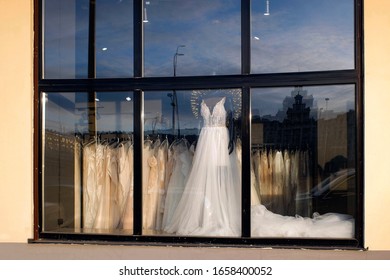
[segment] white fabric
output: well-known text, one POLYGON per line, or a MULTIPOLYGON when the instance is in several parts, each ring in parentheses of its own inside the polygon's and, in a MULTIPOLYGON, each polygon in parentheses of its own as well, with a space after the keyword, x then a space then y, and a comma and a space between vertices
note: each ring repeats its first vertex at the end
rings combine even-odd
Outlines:
POLYGON ((164 211, 164 207, 166 194, 166 188, 165 190, 166 183, 165 183, 167 175, 165 174, 167 173, 168 151, 169 146, 168 139, 165 139, 161 144, 159 148, 157 153, 158 167, 158 192, 157 209, 156 226, 156 230, 161 230, 162 228, 162 224, 164 211))
POLYGON ((204 126, 200 133, 195 152, 191 171, 188 177, 182 197, 173 215, 171 223, 167 226, 166 231, 170 233, 176 233, 182 235, 240 236, 240 229, 240 176, 237 164, 237 155, 233 152, 229 157, 228 148, 228 144, 229 140, 228 131, 225 124, 226 120, 226 112, 224 108, 225 97, 215 105, 212 114, 204 101, 201 104, 201 112, 204 122, 204 126))
POLYGON ((162 226, 164 230, 170 222, 183 193, 187 176, 191 167, 192 155, 184 141, 183 141, 172 147, 172 149, 174 160, 174 165, 173 170, 167 189, 164 211, 162 226))
MULTIPOLYGON (((251 168, 251 205, 256 205, 260 204, 260 198, 256 189, 256 184, 257 186, 255 179, 256 179, 255 174, 253 168, 251 168)), ((236 143, 236 144, 235 148, 238 161, 238 168, 241 175, 242 161, 242 145, 240 139, 238 139, 236 143)))
MULTIPOLYGON (((228 133, 224 120, 226 115, 224 98, 215 105, 212 113, 203 101, 201 105, 201 113, 205 124, 200 133, 191 171, 188 177, 183 194, 170 223, 166 228, 167 233, 175 233, 179 235, 229 236, 241 236, 240 217, 241 212, 240 199, 240 172, 238 166, 240 159, 235 153, 228 155, 228 133)), ((251 216, 252 223, 251 230, 252 237, 271 237, 354 238, 354 219, 348 215, 329 213, 324 215, 314 214, 312 218, 305 218, 298 216, 285 216, 271 212, 264 205, 252 205, 251 216)), ((276 151, 274 157, 269 157, 269 165, 273 167, 273 174, 270 174, 273 182, 273 194, 280 195, 283 191, 284 178, 282 174, 285 167, 282 161, 283 157, 281 152, 276 151)), ((279 208, 283 207, 283 197, 279 196, 277 203, 279 208)))
POLYGON ((129 177, 130 187, 128 193, 127 191, 127 196, 125 204, 125 206, 122 219, 122 228, 128 230, 134 229, 133 228, 133 194, 134 182, 133 180, 134 176, 133 165, 134 167, 133 158, 133 146, 134 145, 130 144, 127 153, 127 160, 129 164, 128 163, 129 177))
POLYGON ((315 213, 312 218, 304 218, 300 216, 283 216, 269 211, 262 205, 255 206, 252 206, 251 219, 252 217, 252 237, 285 237, 308 238, 352 238, 354 235, 354 219, 347 215, 332 213, 321 215, 315 213))

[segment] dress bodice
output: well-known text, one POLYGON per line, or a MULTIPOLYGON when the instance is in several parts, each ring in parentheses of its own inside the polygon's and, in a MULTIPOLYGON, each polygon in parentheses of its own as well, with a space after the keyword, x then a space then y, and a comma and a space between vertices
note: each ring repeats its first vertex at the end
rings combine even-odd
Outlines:
POLYGON ((205 100, 202 100, 201 107, 201 114, 203 118, 205 127, 216 126, 226 126, 226 111, 224 107, 224 102, 225 104, 226 97, 223 97, 214 107, 211 113, 209 108, 204 101, 205 100))

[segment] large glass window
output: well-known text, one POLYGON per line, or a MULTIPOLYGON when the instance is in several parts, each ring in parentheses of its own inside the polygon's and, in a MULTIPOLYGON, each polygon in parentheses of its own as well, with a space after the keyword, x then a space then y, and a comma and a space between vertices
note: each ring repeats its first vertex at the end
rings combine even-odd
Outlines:
POLYGON ((106 233, 120 232, 132 234, 133 206, 133 148, 132 144, 133 124, 133 110, 132 93, 128 92, 113 93, 103 92, 92 93, 82 92, 63 93, 57 92, 48 92, 42 94, 42 114, 43 118, 42 127, 43 186, 43 231, 59 232, 106 233))
POLYGON ((356 213, 356 163, 355 150, 356 146, 355 87, 351 85, 337 86, 253 89, 252 94, 252 143, 251 156, 253 177, 252 192, 256 199, 252 201, 252 236, 273 237, 313 237, 350 238, 354 236, 354 217, 356 213))
POLYGON ((143 227, 146 233, 153 233, 173 235, 218 236, 241 236, 241 196, 240 167, 239 162, 242 152, 234 149, 235 135, 240 133, 240 125, 238 121, 241 117, 241 92, 238 88, 224 90, 202 90, 163 92, 145 92, 145 139, 143 151, 143 227))
POLYGON ((83 0, 79 1, 73 0, 66 1, 58 0, 53 0, 49 1, 43 1, 43 40, 42 42, 44 51, 42 51, 43 57, 43 76, 46 78, 66 78, 70 79, 79 78, 84 78, 88 77, 88 54, 89 14, 89 0, 83 0))
POLYGON ((354 0, 341 1, 335 0, 314 0, 310 1, 306 0, 282 1, 265 0, 252 2, 252 16, 251 20, 252 26, 251 48, 252 69, 253 73, 293 72, 350 69, 354 69, 354 0))
POLYGON ((241 68, 240 57, 241 43, 240 12, 241 0, 214 0, 182 1, 178 0, 158 1, 146 1, 144 7, 145 51, 145 76, 182 76, 205 75, 239 74, 241 68))
POLYGON ((37 8, 38 39, 36 106, 36 177, 35 238, 128 242, 201 243, 270 246, 304 246, 361 247, 363 238, 362 112, 361 57, 361 0, 332 1, 318 0, 228 0, 197 1, 155 0, 81 0, 40 0, 42 11, 37 8))
POLYGON ((43 74, 45 78, 58 79, 90 78, 133 77, 133 0, 110 0, 96 1, 91 4, 89 0, 50 0, 44 1, 44 26, 43 31, 44 57, 43 74))

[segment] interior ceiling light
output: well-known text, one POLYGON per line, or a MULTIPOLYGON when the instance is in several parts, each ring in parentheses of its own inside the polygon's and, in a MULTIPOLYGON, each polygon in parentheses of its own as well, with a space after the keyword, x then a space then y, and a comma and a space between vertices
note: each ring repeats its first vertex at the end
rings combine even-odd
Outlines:
POLYGON ((266 9, 264 15, 268 16, 269 14, 270 16, 269 4, 269 0, 266 0, 266 9))
POLYGON ((144 8, 144 17, 143 22, 145 23, 149 22, 147 16, 147 10, 148 9, 144 8))

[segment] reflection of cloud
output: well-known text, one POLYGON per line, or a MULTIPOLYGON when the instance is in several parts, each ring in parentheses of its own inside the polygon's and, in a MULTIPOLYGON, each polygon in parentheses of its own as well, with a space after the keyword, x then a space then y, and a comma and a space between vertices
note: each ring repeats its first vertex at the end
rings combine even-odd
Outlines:
POLYGON ((282 1, 279 6, 275 4, 270 17, 262 17, 260 8, 254 6, 255 12, 252 28, 255 34, 261 36, 262 40, 252 44, 252 68, 255 73, 309 71, 343 69, 350 69, 354 67, 353 6, 353 1, 339 1, 335 0, 325 1, 315 0, 309 1, 297 0, 295 1, 282 1))
MULTIPOLYGON (((271 16, 264 16, 265 1, 252 1, 252 34, 262 40, 252 40, 252 69, 254 73, 305 71, 353 68, 354 58, 353 15, 353 1, 324 0, 271 1, 271 16)), ((153 0, 147 5, 149 22, 145 26, 145 75, 150 76, 173 76, 173 56, 178 45, 187 45, 182 51, 185 55, 178 58, 177 75, 186 75, 240 74, 241 66, 241 18, 239 0, 202 0, 196 1, 168 0, 153 0)), ((46 2, 45 22, 51 22, 45 26, 45 69, 56 73, 60 71, 69 76, 75 75, 76 59, 86 72, 87 57, 88 11, 88 0, 70 1, 65 6, 59 0, 46 2)), ((97 1, 97 35, 96 39, 98 75, 102 77, 115 77, 132 76, 133 38, 132 1, 122 1, 97 1), (98 51, 107 46, 108 51, 103 54, 98 51)))
POLYGON ((308 71, 324 70, 345 69, 352 69, 354 66, 354 43, 353 36, 346 36, 346 33, 332 27, 324 27, 320 29, 313 27, 304 27, 300 29, 292 31, 285 31, 282 33, 277 33, 267 36, 262 36, 262 41, 258 44, 253 44, 252 49, 252 68, 254 72, 268 72, 285 72, 308 71))
POLYGON ((171 76, 173 71, 172 59, 178 45, 187 45, 181 51, 185 55, 178 58, 177 71, 178 75, 207 75, 232 73, 236 74, 240 73, 240 10, 240 1, 235 0, 225 1, 178 1, 184 4, 179 4, 175 1, 166 2, 158 7, 158 10, 152 10, 150 24, 145 25, 145 71, 146 75, 171 76), (168 16, 173 13, 172 17, 168 16))
MULTIPOLYGON (((254 5, 252 12, 252 26, 253 34, 262 40, 252 41, 252 68, 254 73, 324 70, 353 68, 354 58, 353 17, 353 1, 342 2, 334 0, 326 1, 315 0, 311 1, 280 1, 272 4, 273 9, 270 16, 264 17, 264 7, 254 5)), ((159 1, 158 10, 151 11, 155 18, 146 27, 145 40, 146 44, 145 61, 146 75, 158 76, 171 75, 172 71, 172 57, 177 45, 186 44, 185 56, 179 58, 177 75, 228 74, 236 74, 240 72, 241 58, 241 51, 239 1, 187 1, 183 4, 176 1, 159 1)))

